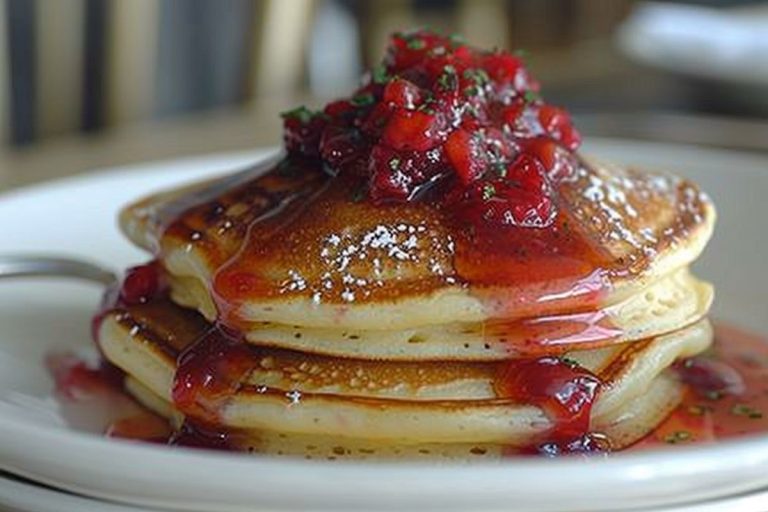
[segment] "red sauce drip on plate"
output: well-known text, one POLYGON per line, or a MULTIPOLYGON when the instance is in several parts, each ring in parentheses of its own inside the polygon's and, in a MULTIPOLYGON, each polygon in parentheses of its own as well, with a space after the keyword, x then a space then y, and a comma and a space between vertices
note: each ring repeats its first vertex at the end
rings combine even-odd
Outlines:
POLYGON ((55 394, 60 406, 60 412, 72 425, 82 429, 100 432, 109 437, 165 443, 172 431, 166 420, 145 409, 123 391, 123 372, 103 360, 95 365, 72 353, 51 353, 46 355, 45 364, 55 383, 55 394))
POLYGON ((648 436, 628 449, 638 450, 656 447, 667 444, 707 443, 750 435, 768 435, 768 339, 724 324, 716 324, 714 347, 706 353, 678 364, 677 369, 683 381, 688 384, 688 389, 680 406, 648 436))
POLYGON ((168 444, 178 446, 193 448, 198 448, 220 450, 235 450, 231 440, 232 433, 220 429, 208 427, 203 423, 197 422, 193 420, 186 419, 178 431, 173 434, 168 440, 168 444))

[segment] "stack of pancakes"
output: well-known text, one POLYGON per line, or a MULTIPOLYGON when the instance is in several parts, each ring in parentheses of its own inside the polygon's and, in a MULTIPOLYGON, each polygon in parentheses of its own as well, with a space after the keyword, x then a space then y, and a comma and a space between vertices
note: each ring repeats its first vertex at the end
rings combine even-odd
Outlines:
POLYGON ((498 284, 477 277, 501 257, 491 248, 477 246, 448 219, 447 213, 422 201, 383 207, 355 199, 350 187, 316 169, 295 170, 274 162, 228 177, 156 194, 125 208, 120 224, 131 241, 157 255, 168 291, 141 304, 116 304, 106 312, 96 334, 105 358, 126 372, 126 388, 145 405, 170 418, 178 430, 190 423, 226 436, 228 447, 261 453, 298 455, 315 458, 428 456, 433 457, 494 457, 545 443, 559 421, 540 401, 504 391, 511 362, 552 357, 595 375, 601 383, 590 409, 588 430, 613 449, 625 447, 651 431, 678 403, 684 390, 670 367, 677 360, 698 354, 710 345, 713 333, 705 317, 713 297, 712 287, 691 275, 688 269, 711 236, 715 213, 710 202, 692 183, 677 177, 583 161, 575 179, 562 183, 557 190, 560 213, 573 235, 600 254, 579 261, 576 253, 550 261, 518 255, 530 274, 498 284), (203 382, 186 390, 185 403, 179 403, 180 366, 187 364, 224 331, 224 344, 208 351, 203 382), (558 271, 538 274, 537 267, 556 264, 558 271))

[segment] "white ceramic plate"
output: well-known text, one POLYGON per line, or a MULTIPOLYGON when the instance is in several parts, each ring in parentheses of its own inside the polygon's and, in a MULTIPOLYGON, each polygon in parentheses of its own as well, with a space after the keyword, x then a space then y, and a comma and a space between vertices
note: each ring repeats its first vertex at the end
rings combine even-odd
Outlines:
MULTIPOLYGON (((7 512, 163 512, 159 509, 117 504, 77 495, 29 482, 0 476, 0 510, 7 512)), ((652 512, 754 512, 768 510, 768 489, 759 492, 725 498, 725 499, 685 505, 674 505, 670 507, 654 508, 652 512)))
MULTIPOLYGON (((0 468, 35 480, 86 495, 141 505, 200 511, 307 510, 439 510, 602 511, 668 505, 725 496, 768 487, 768 436, 706 447, 683 447, 642 454, 617 454, 607 459, 511 460, 496 464, 455 465, 335 463, 253 457, 169 448, 106 439, 72 426, 52 396, 52 383, 41 361, 46 351, 89 347, 88 322, 100 295, 94 285, 52 280, 0 281, 0 468)), ((593 140, 587 150, 610 158, 679 171, 695 178, 713 195, 721 213, 717 233, 698 270, 718 286, 717 317, 768 334, 768 274, 763 270, 768 248, 764 235, 768 209, 768 157, 667 145, 593 140)), ((110 171, 35 187, 0 196, 0 252, 55 252, 91 259, 117 269, 147 258, 121 238, 113 221, 118 207, 136 196, 160 187, 243 166, 260 155, 252 153, 159 163, 110 171)))
POLYGON ((156 509, 139 508, 131 505, 122 505, 84 497, 23 481, 4 477, 0 475, 0 510, 7 512, 161 512, 156 509))

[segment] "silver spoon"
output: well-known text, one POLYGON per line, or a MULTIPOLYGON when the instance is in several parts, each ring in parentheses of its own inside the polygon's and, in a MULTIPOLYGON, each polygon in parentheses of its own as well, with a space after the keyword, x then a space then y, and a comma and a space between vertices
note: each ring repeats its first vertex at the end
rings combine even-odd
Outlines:
POLYGON ((105 285, 110 285, 118 279, 113 272, 96 264, 72 258, 62 257, 53 257, 37 255, 0 255, 0 279, 8 278, 41 276, 78 278, 98 282, 105 285))

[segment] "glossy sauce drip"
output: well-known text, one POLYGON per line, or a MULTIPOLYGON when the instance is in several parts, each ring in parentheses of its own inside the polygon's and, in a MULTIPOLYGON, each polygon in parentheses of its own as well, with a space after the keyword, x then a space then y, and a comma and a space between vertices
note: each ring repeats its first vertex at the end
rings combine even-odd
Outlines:
POLYGON ((503 343, 510 339, 520 340, 519 342, 509 346, 509 354, 519 357, 532 357, 548 355, 557 355, 572 350, 585 350, 593 347, 604 346, 612 340, 618 340, 624 331, 615 326, 609 314, 602 310, 594 311, 561 315, 545 316, 514 321, 494 320, 487 321, 482 324, 482 331, 486 339, 498 340, 503 343))
MULTIPOLYGON (((753 434, 768 435, 768 340, 727 326, 717 325, 714 346, 708 353, 675 365, 688 389, 680 406, 644 439, 627 449, 638 450, 669 444, 712 442, 753 434)), ((600 389, 599 379, 568 361, 556 358, 513 360, 501 366, 495 381, 498 395, 540 406, 552 420, 554 428, 533 445, 505 449, 509 455, 532 454, 551 456, 573 453, 610 452, 610 442, 598 433, 588 431, 589 411, 600 389)), ((179 391, 182 407, 191 413, 182 429, 164 440, 181 445, 235 450, 232 440, 238 433, 211 426, 211 422, 225 403, 220 394, 223 390, 239 387, 245 379, 241 364, 253 367, 259 360, 252 348, 242 346, 237 338, 226 334, 217 340, 212 338, 214 331, 209 330, 184 352, 185 370, 177 372, 176 382, 192 385, 179 391), (212 342, 207 349, 199 343, 202 338, 212 342), (192 393, 200 393, 206 400, 198 401, 192 393)), ((105 374, 70 357, 65 363, 48 364, 58 383, 60 399, 70 402, 94 393, 84 393, 83 389, 93 389, 92 383, 109 383, 105 388, 114 387, 116 375, 112 369, 105 374)), ((158 419, 147 412, 147 418, 120 418, 107 430, 122 437, 157 439, 158 419)), ((285 395, 286 406, 301 406, 300 397, 285 395)), ((109 398, 111 402, 126 400, 124 394, 122 399, 109 398)), ((265 393, 277 391, 264 389, 265 393)))
POLYGON ((205 422, 197 421, 187 418, 173 435, 168 438, 167 443, 171 445, 192 448, 197 448, 229 451, 236 449, 236 445, 232 442, 232 432, 227 431, 208 426, 205 422))
POLYGON ((538 406, 544 411, 553 425, 535 449, 544 453, 566 453, 574 451, 587 451, 595 439, 588 435, 591 409, 602 384, 597 376, 576 364, 557 357, 545 357, 537 359, 512 360, 502 365, 493 385, 499 396, 538 406))
POLYGON ((98 340, 98 330, 105 315, 114 309, 148 303, 154 298, 167 293, 167 284, 161 264, 156 259, 147 263, 127 269, 121 281, 110 286, 103 295, 99 310, 92 319, 91 327, 93 340, 98 340))
POLYGON ((668 444, 709 443, 750 435, 768 435, 768 339, 724 324, 715 324, 715 341, 713 347, 706 353, 676 365, 676 369, 688 388, 680 406, 646 438, 628 449, 641 450, 668 444))
POLYGON ((256 359, 253 353, 254 348, 247 345, 239 334, 221 325, 217 324, 182 352, 177 359, 177 368, 174 380, 172 395, 174 403, 181 412, 199 422, 214 425, 218 423, 220 412, 230 398, 243 386, 255 363, 256 359))

